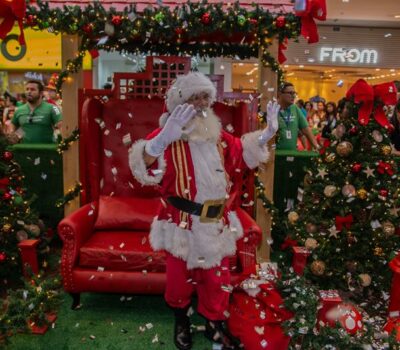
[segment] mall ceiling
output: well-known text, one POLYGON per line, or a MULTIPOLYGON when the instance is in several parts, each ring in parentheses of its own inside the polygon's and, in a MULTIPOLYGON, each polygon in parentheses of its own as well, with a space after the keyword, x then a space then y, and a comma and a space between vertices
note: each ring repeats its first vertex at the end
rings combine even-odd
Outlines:
POLYGON ((328 19, 327 24, 331 24, 357 26, 365 26, 384 27, 391 28, 400 27, 400 0, 327 0, 327 7, 328 19))

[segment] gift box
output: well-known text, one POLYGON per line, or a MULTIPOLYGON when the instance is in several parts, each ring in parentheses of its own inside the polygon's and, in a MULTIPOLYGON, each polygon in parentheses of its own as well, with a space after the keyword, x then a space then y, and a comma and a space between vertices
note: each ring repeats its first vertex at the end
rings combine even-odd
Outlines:
POLYGON ((328 323, 328 321, 326 316, 329 311, 335 307, 342 303, 342 299, 339 294, 337 290, 320 290, 319 293, 319 298, 320 308, 318 314, 318 323, 322 325, 324 325, 328 323))
POLYGON ((304 247, 299 246, 298 246, 293 247, 294 256, 293 254, 292 266, 296 274, 301 275, 303 275, 305 266, 306 266, 308 256, 311 254, 309 250, 304 247))

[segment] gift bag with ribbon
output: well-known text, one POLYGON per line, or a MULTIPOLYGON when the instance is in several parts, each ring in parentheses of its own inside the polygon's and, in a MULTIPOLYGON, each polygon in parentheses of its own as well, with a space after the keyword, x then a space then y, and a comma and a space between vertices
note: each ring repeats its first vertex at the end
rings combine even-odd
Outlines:
POLYGON ((283 300, 273 282, 256 279, 248 279, 242 282, 241 287, 236 289, 233 294, 229 312, 228 325, 230 330, 233 335, 240 339, 246 350, 252 350, 275 349, 284 350, 288 348, 290 338, 284 334, 281 324, 285 321, 293 317, 293 314, 284 308, 283 304, 283 300))

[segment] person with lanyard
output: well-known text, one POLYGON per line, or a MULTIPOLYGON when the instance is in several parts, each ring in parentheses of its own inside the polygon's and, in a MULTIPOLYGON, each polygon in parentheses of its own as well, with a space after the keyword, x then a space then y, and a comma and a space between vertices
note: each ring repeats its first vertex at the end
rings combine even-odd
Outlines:
POLYGON ((305 136, 313 147, 318 151, 320 147, 310 129, 306 119, 301 111, 294 102, 296 94, 293 84, 285 81, 280 87, 278 91, 278 101, 281 107, 281 110, 279 114, 279 123, 278 138, 276 148, 280 150, 297 150, 297 139, 300 134, 305 136))
POLYGON ((62 123, 62 116, 58 107, 43 101, 43 95, 44 87, 42 83, 34 80, 31 80, 26 83, 26 91, 27 103, 17 109, 12 120, 13 131, 21 127, 22 131, 22 143, 55 143, 55 134, 60 134, 62 123))

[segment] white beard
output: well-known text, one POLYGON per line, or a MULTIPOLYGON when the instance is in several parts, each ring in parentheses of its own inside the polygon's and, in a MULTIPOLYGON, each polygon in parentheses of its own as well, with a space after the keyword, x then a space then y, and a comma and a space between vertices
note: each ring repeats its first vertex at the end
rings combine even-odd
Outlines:
POLYGON ((207 108, 204 112, 201 112, 197 115, 187 124, 186 128, 190 130, 194 124, 194 129, 188 134, 183 133, 183 136, 186 140, 194 142, 208 142, 217 143, 220 137, 221 128, 221 124, 219 118, 215 114, 211 108, 207 108))

